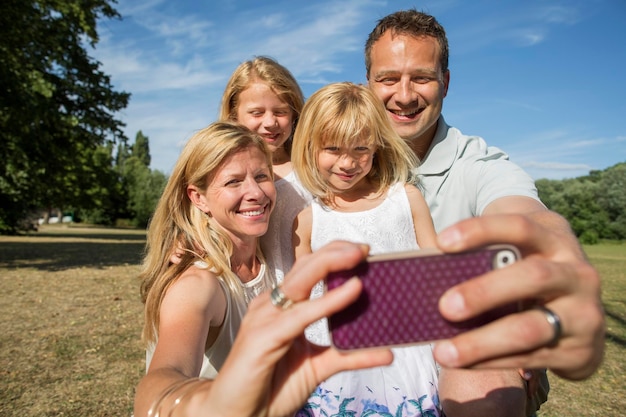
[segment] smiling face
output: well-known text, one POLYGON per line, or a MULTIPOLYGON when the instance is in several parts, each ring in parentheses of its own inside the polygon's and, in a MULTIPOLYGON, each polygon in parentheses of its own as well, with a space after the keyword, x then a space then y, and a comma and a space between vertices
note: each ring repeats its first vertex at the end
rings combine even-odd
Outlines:
POLYGON ((442 73, 440 61, 440 48, 435 38, 430 36, 416 37, 405 35, 393 35, 388 31, 371 46, 371 66, 368 76, 369 86, 384 104, 395 131, 403 138, 411 142, 414 149, 426 151, 434 136, 449 82, 449 72, 442 73))
POLYGON ((237 116, 237 121, 262 136, 273 154, 278 150, 284 150, 285 143, 291 135, 293 128, 293 112, 288 104, 284 101, 271 89, 267 83, 261 81, 257 81, 241 92, 238 99, 237 116))
POLYGON ((265 154, 255 146, 250 146, 225 159, 204 193, 200 193, 197 206, 210 215, 213 221, 226 231, 234 242, 256 238, 264 234, 267 230, 271 211, 274 206, 276 198, 276 192, 271 174, 271 168, 268 164, 265 154))
POLYGON ((333 190, 338 193, 343 194, 349 191, 355 191, 359 189, 364 180, 371 171, 376 150, 375 146, 368 145, 365 140, 359 140, 348 146, 343 146, 332 144, 325 145, 318 153, 317 161, 321 176, 325 179, 333 190))

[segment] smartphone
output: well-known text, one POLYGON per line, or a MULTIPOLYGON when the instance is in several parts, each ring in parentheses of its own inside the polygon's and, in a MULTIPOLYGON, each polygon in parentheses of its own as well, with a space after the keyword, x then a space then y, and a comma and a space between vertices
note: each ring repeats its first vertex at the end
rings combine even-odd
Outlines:
POLYGON ((439 312, 438 305, 439 298, 449 288, 464 281, 497 269, 504 268, 521 258, 518 249, 510 245, 494 245, 475 250, 452 254, 436 253, 426 250, 422 250, 371 256, 351 270, 335 272, 328 275, 325 281, 326 289, 332 290, 354 276, 359 277, 363 284, 363 291, 355 302, 343 310, 332 315, 328 319, 331 342, 337 349, 348 350, 378 347, 404 346, 449 338, 492 321, 503 316, 520 310, 520 303, 506 305, 463 322, 451 322, 443 318, 439 312))

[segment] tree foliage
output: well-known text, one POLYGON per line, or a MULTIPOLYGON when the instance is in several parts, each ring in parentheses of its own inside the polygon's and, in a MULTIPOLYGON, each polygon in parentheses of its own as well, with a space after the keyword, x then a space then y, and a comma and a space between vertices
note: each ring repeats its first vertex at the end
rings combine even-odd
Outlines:
POLYGON ((125 152, 122 156, 118 155, 119 169, 126 193, 126 208, 133 225, 140 227, 146 227, 152 215, 167 181, 166 175, 157 170, 150 170, 149 165, 151 159, 150 155, 149 138, 139 131, 136 136, 135 141, 129 152, 127 148, 120 150, 125 152))
POLYGON ((119 13, 110 5, 115 0, 4 0, 0 4, 0 145, 2 159, 0 166, 0 232, 11 232, 16 229, 18 221, 31 210, 41 207, 93 207, 108 194, 111 180, 110 144, 126 141, 122 131, 123 123, 115 118, 115 113, 128 105, 129 93, 113 91, 109 76, 100 71, 100 64, 86 53, 86 45, 95 46, 98 40, 96 25, 99 18, 117 18, 119 13))
POLYGON ((570 223, 574 232, 583 243, 597 243, 599 239, 611 239, 622 240, 626 239, 626 162, 617 164, 602 171, 591 171, 589 175, 572 179, 560 180, 550 180, 544 179, 536 181, 540 198, 548 207, 564 216, 570 223))
POLYGON ((149 167, 151 160, 148 137, 143 134, 141 130, 136 134, 134 145, 132 147, 132 153, 145 167, 149 167))

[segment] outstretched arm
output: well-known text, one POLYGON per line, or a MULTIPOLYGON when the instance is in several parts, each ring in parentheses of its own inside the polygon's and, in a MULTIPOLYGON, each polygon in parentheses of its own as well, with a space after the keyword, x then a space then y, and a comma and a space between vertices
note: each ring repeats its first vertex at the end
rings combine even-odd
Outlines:
MULTIPOLYGON (((172 416, 251 416, 256 415, 283 416, 292 414, 304 403, 312 391, 320 382, 339 371, 387 365, 393 360, 391 352, 385 349, 346 353, 309 344, 303 336, 304 330, 310 323, 344 308, 357 298, 361 290, 361 283, 355 279, 315 300, 309 300, 311 288, 329 272, 352 268, 367 256, 367 246, 344 242, 334 242, 313 253, 298 259, 286 278, 282 290, 285 296, 296 302, 286 310, 272 304, 269 293, 263 293, 252 301, 227 360, 216 379, 199 381, 190 380, 189 384, 178 389, 171 395, 162 398, 162 416, 173 410, 172 416), (173 402, 178 398, 183 400, 177 406, 173 402)), ((136 403, 149 403, 155 400, 142 397, 152 393, 147 384, 140 383, 136 396, 136 403)), ((147 410, 135 407, 135 416, 147 416, 147 410)))
POLYGON ((588 377, 597 369, 603 357, 605 325, 600 295, 600 279, 598 273, 590 264, 566 220, 556 213, 542 208, 525 214, 510 214, 488 215, 463 221, 443 231, 438 237, 439 247, 448 252, 465 250, 493 243, 511 243, 520 249, 524 259, 509 267, 459 285, 447 292, 440 300, 440 311, 449 320, 463 320, 499 305, 514 301, 531 299, 553 311, 560 318, 562 333, 557 341, 553 341, 556 329, 547 321, 544 313, 535 309, 503 318, 491 324, 437 344, 435 348, 435 357, 442 365, 452 367, 473 367, 548 368, 561 377, 576 380, 588 377))

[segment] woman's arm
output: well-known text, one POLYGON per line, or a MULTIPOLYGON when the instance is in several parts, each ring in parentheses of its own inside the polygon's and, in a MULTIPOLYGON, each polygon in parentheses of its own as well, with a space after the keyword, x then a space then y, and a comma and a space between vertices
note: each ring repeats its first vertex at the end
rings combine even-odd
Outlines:
POLYGON ((283 416, 293 414, 306 400, 317 385, 330 376, 340 371, 387 365, 393 360, 391 352, 386 349, 346 353, 330 348, 309 344, 303 336, 304 330, 308 325, 347 306, 357 298, 361 290, 361 283, 355 279, 315 300, 309 300, 310 291, 315 284, 330 272, 352 268, 367 256, 367 246, 345 242, 332 242, 314 253, 298 259, 286 278, 281 291, 295 303, 286 310, 272 304, 269 292, 261 294, 252 301, 227 360, 214 381, 205 380, 195 381, 187 377, 189 384, 168 395, 162 395, 168 386, 163 384, 157 387, 152 384, 158 378, 171 380, 171 384, 184 380, 177 374, 167 369, 151 370, 152 380, 146 376, 139 384, 136 395, 135 417, 145 417, 151 402, 162 399, 162 415, 167 415, 173 408, 172 417, 189 416, 283 416), (176 398, 183 398, 179 405, 174 405, 176 398))
POLYGON ((192 267, 187 270, 167 290, 161 305, 158 327, 158 338, 148 371, 138 386, 135 407, 135 415, 145 415, 150 407, 164 390, 176 382, 199 376, 210 328, 217 329, 223 322, 226 310, 226 299, 216 276, 209 271, 192 267))

